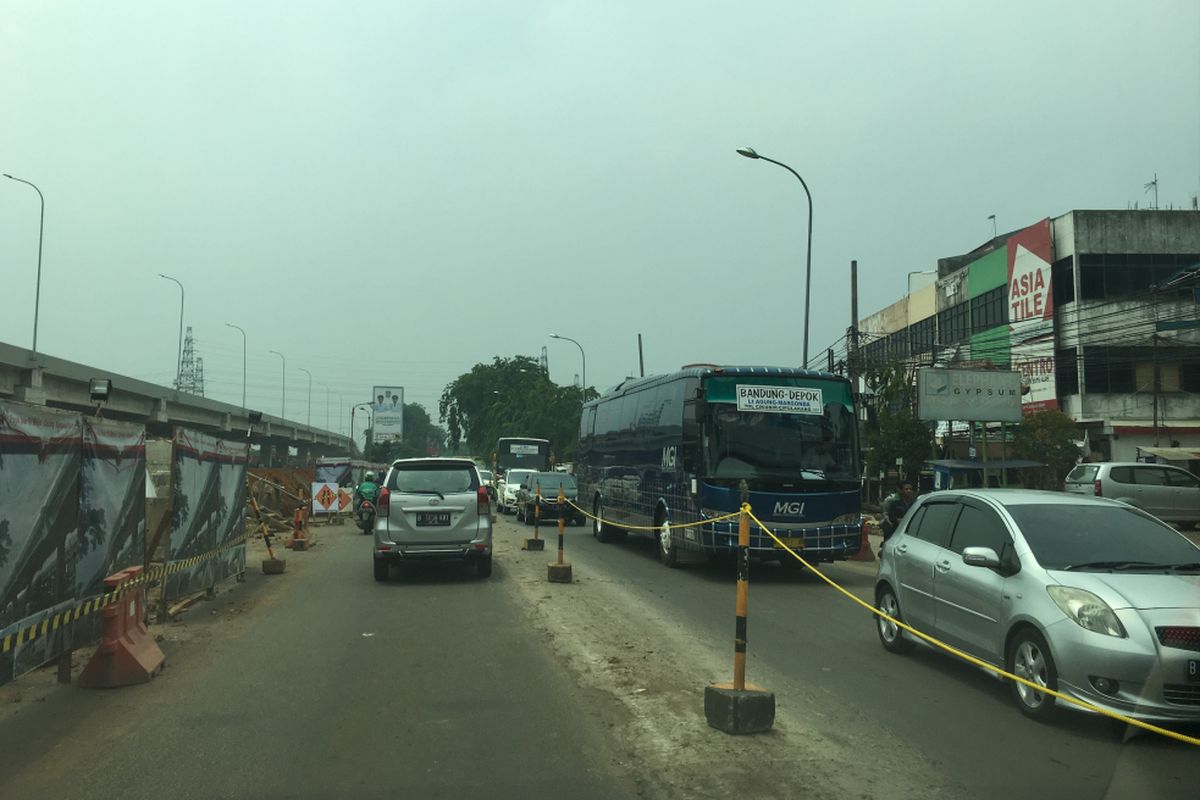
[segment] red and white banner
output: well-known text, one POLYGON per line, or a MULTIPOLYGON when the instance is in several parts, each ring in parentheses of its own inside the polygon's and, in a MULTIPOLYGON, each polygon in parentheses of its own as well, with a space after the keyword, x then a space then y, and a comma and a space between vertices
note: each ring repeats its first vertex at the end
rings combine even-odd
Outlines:
POLYGON ((1022 373, 1022 412, 1029 413, 1058 407, 1056 393, 1052 282, 1052 248, 1049 219, 1045 219, 1011 236, 1008 241, 1008 304, 1011 366, 1022 373))

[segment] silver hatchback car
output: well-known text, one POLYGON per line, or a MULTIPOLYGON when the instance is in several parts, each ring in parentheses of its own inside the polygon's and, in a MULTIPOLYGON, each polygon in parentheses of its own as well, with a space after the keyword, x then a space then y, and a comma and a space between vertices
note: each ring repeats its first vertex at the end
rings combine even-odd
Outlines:
POLYGON ((493 536, 490 511, 491 497, 481 482, 475 464, 469 459, 441 458, 398 459, 390 467, 383 481, 377 500, 377 514, 374 529, 374 578, 380 582, 388 579, 390 564, 405 561, 457 559, 472 563, 479 577, 486 578, 492 574, 493 536))
MULTIPOLYGON (((875 593, 877 609, 980 659, 1056 691, 1140 720, 1200 722, 1200 549, 1181 534, 1146 513, 1116 501, 1061 493, 1020 490, 942 491, 920 497, 882 551, 875 593)), ((1059 710, 1055 698, 1013 681, 1013 693, 1019 709, 1032 718, 1047 719, 1059 710)), ((880 616, 875 618, 882 646, 895 654, 910 651, 917 640, 880 616)))
POLYGON ((1179 524, 1200 524, 1200 478, 1183 469, 1168 465, 1137 462, 1103 462, 1077 465, 1068 475, 1063 487, 1069 493, 1099 496, 1120 500, 1143 510, 1167 522, 1179 524))

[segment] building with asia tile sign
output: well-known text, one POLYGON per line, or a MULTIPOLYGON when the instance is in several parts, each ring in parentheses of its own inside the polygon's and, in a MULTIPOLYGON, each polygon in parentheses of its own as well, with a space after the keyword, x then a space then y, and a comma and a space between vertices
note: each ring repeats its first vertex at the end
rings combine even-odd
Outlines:
MULTIPOLYGON (((1192 296, 1200 286, 1200 215, 1197 211, 1073 211, 1004 233, 965 254, 938 259, 936 281, 859 321, 862 368, 898 361, 917 366, 991 367, 1021 371, 1023 413, 1058 407, 1081 424, 1094 457, 1135 459, 1141 446, 1200 445, 1200 311, 1192 296)), ((895 268, 898 275, 909 270, 907 265, 895 268)))

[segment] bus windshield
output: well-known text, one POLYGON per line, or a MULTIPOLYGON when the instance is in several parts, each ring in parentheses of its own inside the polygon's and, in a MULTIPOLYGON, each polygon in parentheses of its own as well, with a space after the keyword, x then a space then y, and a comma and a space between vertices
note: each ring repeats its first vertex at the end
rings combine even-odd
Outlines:
POLYGON ((853 420, 848 409, 840 403, 827 403, 822 415, 740 411, 733 405, 719 404, 712 407, 707 445, 709 476, 716 479, 819 480, 840 481, 859 480, 853 420))

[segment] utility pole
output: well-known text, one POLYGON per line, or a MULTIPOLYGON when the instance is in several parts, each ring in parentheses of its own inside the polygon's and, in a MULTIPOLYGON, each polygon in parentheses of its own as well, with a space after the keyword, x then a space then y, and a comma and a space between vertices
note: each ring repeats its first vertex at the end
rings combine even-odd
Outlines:
POLYGON ((1158 285, 1151 286, 1154 317, 1154 327, 1152 332, 1153 392, 1153 416, 1154 444, 1156 448, 1160 445, 1160 423, 1159 412, 1160 380, 1158 352, 1158 285))
POLYGON ((851 386, 852 394, 857 395, 859 391, 858 383, 859 367, 858 332, 858 297, 857 274, 857 260, 851 260, 850 265, 851 297, 851 325, 849 330, 848 345, 847 371, 851 386))
POLYGON ((643 348, 642 335, 640 332, 638 336, 639 370, 639 377, 644 377, 644 365, 643 348))

